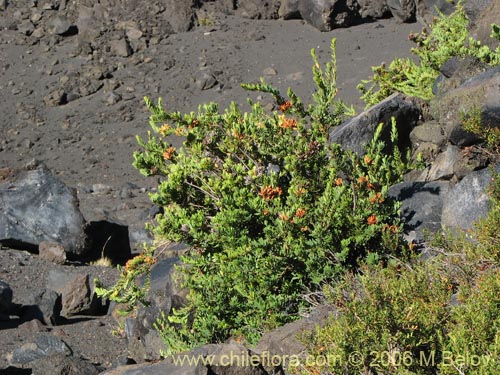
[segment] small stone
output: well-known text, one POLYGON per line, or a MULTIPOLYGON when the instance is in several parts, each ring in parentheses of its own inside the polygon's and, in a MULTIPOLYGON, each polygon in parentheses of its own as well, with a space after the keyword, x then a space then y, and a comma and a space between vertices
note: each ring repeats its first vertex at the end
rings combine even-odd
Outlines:
POLYGON ((98 183, 99 184, 93 184, 92 187, 92 191, 94 194, 103 195, 110 194, 113 189, 112 188, 112 187, 107 185, 98 183))
POLYGON ((126 33, 127 37, 131 40, 136 40, 140 39, 143 35, 142 31, 136 28, 132 28, 126 31, 126 33))
POLYGON ((122 100, 122 96, 114 91, 108 92, 110 93, 105 94, 104 101, 106 104, 111 105, 115 104, 122 100))
POLYGON ((196 86, 201 90, 207 90, 212 88, 218 83, 216 78, 211 74, 207 72, 203 71, 201 71, 195 79, 196 86))
POLYGON ((42 333, 37 336, 34 342, 25 344, 21 347, 13 351, 10 363, 13 364, 27 364, 37 359, 42 358, 59 353, 66 355, 71 355, 72 351, 64 341, 56 337, 46 333, 42 333))
POLYGON ((123 38, 116 40, 112 40, 110 43, 111 52, 116 55, 122 57, 127 57, 131 55, 132 54, 132 50, 129 44, 125 38, 123 38))
POLYGON ((30 20, 25 20, 27 21, 24 21, 17 26, 17 30, 22 34, 28 36, 32 34, 35 29, 34 25, 33 24, 30 20))
POLYGON ((39 245, 39 257, 42 259, 58 264, 65 264, 66 260, 66 254, 63 246, 56 242, 42 241, 39 245))
POLYGON ((60 16, 55 16, 48 24, 48 25, 47 29, 50 34, 60 35, 62 36, 76 33, 75 26, 71 25, 71 24, 66 17, 60 16))
POLYGON ((36 22, 40 21, 40 20, 42 17, 43 16, 39 13, 33 13, 30 18, 31 21, 36 23, 36 22))
POLYGON ((273 76, 278 74, 277 70, 271 67, 270 67, 263 69, 263 74, 267 76, 273 76))
POLYGON ((37 28, 33 31, 32 36, 33 37, 38 39, 42 38, 45 34, 44 29, 42 27, 38 27, 40 28, 37 28))

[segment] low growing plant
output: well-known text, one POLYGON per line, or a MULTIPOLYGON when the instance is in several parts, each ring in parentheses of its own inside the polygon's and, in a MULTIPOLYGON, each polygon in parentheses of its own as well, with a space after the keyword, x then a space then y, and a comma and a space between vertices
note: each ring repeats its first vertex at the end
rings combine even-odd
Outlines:
POLYGON ((325 292, 338 313, 323 327, 302 339, 308 347, 309 360, 300 366, 291 369, 294 373, 322 375, 337 374, 394 374, 419 375, 423 374, 456 375, 466 374, 474 375, 499 373, 500 369, 500 251, 500 236, 498 229, 500 222, 500 174, 494 174, 489 192, 491 199, 491 209, 486 217, 477 222, 473 230, 462 236, 440 238, 433 246, 436 255, 426 261, 418 258, 404 262, 394 261, 386 267, 364 267, 359 275, 346 274, 341 281, 325 288, 325 292))
MULTIPOLYGON (((165 112, 160 99, 156 105, 146 98, 147 106, 151 112, 150 123, 155 134, 149 133, 146 140, 137 138, 142 150, 134 154, 134 166, 145 175, 163 176, 151 200, 165 209, 151 228, 157 239, 186 243, 192 250, 182 258, 184 283, 189 290, 187 307, 160 318, 157 325, 170 353, 210 342, 219 342, 237 336, 253 344, 264 332, 297 318, 307 305, 303 295, 320 291, 324 283, 333 282, 346 270, 351 270, 363 261, 372 264, 385 263, 404 248, 398 216, 398 203, 390 200, 386 194, 389 186, 399 181, 410 167, 396 146, 389 156, 382 151, 387 146, 380 139, 382 124, 362 157, 328 142, 329 131, 354 111, 337 99, 335 44, 332 40, 332 61, 322 70, 313 51, 313 77, 318 89, 313 95, 313 104, 306 106, 290 88, 287 99, 266 82, 244 85, 246 89, 270 94, 275 100, 276 110, 266 111, 260 103, 250 102, 251 111, 244 113, 234 103, 222 112, 215 103, 200 106, 198 113, 165 112), (183 146, 175 149, 168 141, 171 136, 184 136, 183 146)), ((397 144, 396 125, 392 123, 392 144, 397 144)))
MULTIPOLYGON (((447 60, 454 56, 461 57, 473 56, 490 65, 495 66, 500 64, 500 46, 493 50, 468 35, 469 22, 465 11, 462 5, 458 4, 455 11, 449 16, 441 15, 435 19, 429 30, 424 28, 422 32, 410 34, 409 39, 416 43, 417 47, 412 48, 412 53, 418 58, 418 62, 408 58, 404 59, 398 58, 391 62, 389 66, 383 65, 372 67, 373 75, 370 79, 362 81, 358 88, 362 94, 362 98, 369 107, 379 102, 395 92, 399 92, 426 100, 430 100, 433 96, 432 89, 441 67, 447 60)), ((492 25, 491 37, 500 40, 500 26, 492 25)))

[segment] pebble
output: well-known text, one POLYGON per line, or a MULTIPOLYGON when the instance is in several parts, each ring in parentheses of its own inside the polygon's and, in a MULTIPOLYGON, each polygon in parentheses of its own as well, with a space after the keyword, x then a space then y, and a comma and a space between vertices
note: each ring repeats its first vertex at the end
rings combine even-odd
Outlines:
POLYGON ((268 67, 263 70, 263 74, 267 76, 273 76, 278 74, 277 70, 271 67, 268 67))

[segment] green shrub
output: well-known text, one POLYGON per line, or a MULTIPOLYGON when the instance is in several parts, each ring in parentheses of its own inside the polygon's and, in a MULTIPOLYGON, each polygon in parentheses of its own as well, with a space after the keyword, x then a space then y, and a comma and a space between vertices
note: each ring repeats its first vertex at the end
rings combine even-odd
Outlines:
POLYGON ((304 337, 310 359, 300 366, 293 369, 294 373, 322 375, 333 374, 419 374, 474 375, 500 373, 500 235, 498 231, 500 224, 500 174, 495 174, 491 184, 490 193, 492 205, 487 217, 479 221, 472 231, 457 237, 441 237, 433 246, 436 256, 426 260, 415 259, 407 262, 392 262, 386 267, 365 267, 357 276, 347 275, 340 282, 324 288, 330 302, 338 311, 338 316, 334 317, 322 328, 304 337))
MULTIPOLYGON (((463 6, 459 4, 454 12, 449 16, 442 15, 434 20, 429 30, 423 29, 421 33, 410 34, 409 39, 416 43, 417 47, 412 49, 412 53, 418 58, 418 62, 408 58, 404 59, 398 58, 391 62, 389 66, 381 65, 372 68, 374 74, 370 79, 362 81, 358 88, 362 94, 362 98, 369 107, 381 101, 394 92, 400 92, 407 95, 429 100, 433 97, 432 88, 436 79, 439 75, 439 69, 448 59, 454 56, 462 57, 471 56, 477 57, 482 61, 493 66, 500 64, 500 47, 493 51, 489 47, 484 45, 469 36, 468 28, 469 22, 463 6)), ((491 37, 500 40, 500 27, 493 24, 491 37)))
POLYGON ((428 367, 420 366, 418 359, 441 352, 441 337, 444 333, 446 323, 451 313, 447 305, 453 290, 451 282, 435 264, 417 262, 411 266, 398 263, 391 264, 385 268, 365 267, 359 276, 348 276, 341 282, 326 290, 331 302, 338 310, 339 316, 331 319, 328 324, 310 337, 304 337, 310 346, 309 354, 318 360, 301 369, 303 373, 332 374, 433 374, 439 361, 439 356, 435 358, 436 364, 428 367), (318 365, 322 356, 331 359, 327 365, 318 365))
MULTIPOLYGON (((377 264, 400 252, 404 246, 398 216, 398 203, 386 198, 387 188, 399 180, 409 167, 397 147, 388 155, 383 154, 384 142, 380 141, 381 125, 363 158, 328 142, 329 131, 353 111, 337 99, 335 47, 335 39, 332 43, 332 61, 322 70, 313 51, 313 74, 317 89, 313 96, 313 104, 307 106, 289 89, 287 100, 275 89, 264 82, 243 86, 248 89, 272 94, 278 110, 267 111, 258 103, 250 102, 251 110, 244 114, 234 103, 222 113, 214 103, 201 106, 197 113, 165 112, 160 99, 158 106, 145 99, 151 112, 150 123, 156 135, 149 133, 147 140, 137 139, 143 150, 134 154, 134 166, 144 174, 163 176, 156 193, 151 195, 152 201, 165 209, 151 229, 158 240, 181 241, 190 247, 190 252, 182 258, 184 282, 189 291, 187 307, 159 319, 157 326, 167 346, 167 354, 201 344, 223 341, 231 337, 239 337, 253 343, 266 331, 297 318, 301 310, 308 306, 303 295, 320 291, 322 284, 334 281, 340 274, 362 262, 377 264), (184 136, 183 147, 176 149, 169 144, 168 136, 184 136)), ((127 273, 127 283, 116 284, 136 287, 137 273, 127 273)), ((130 294, 115 288, 108 295, 130 299, 130 294)), ((392 143, 397 141, 396 126, 392 124, 392 143)))

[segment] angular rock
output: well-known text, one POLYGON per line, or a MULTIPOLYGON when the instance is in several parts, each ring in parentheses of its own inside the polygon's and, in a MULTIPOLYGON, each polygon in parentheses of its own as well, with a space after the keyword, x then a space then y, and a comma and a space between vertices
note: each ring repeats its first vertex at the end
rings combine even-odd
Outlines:
POLYGON ((297 19, 301 17, 299 8, 298 7, 299 0, 283 0, 281 3, 278 13, 279 17, 285 20, 292 19, 297 19))
POLYGON ((449 182, 403 182, 390 187, 387 195, 401 202, 401 215, 404 222, 405 233, 408 241, 421 242, 426 239, 425 234, 426 231, 431 234, 436 233, 442 229, 441 224, 441 220, 443 208, 443 201, 447 195, 449 190, 449 182))
POLYGON ((122 57, 126 57, 130 56, 133 52, 131 47, 126 38, 119 38, 121 39, 112 40, 110 43, 110 48, 112 53, 117 56, 122 57))
POLYGON ((64 354, 56 354, 34 360, 30 365, 34 374, 41 375, 66 375, 70 374, 75 375, 97 375, 99 372, 97 368, 91 363, 82 359, 71 356, 68 356, 64 354))
POLYGON ((445 0, 414 0, 416 5, 416 13, 417 21, 421 23, 422 25, 427 26, 432 24, 434 18, 439 16, 441 14, 448 15, 452 13, 455 9, 455 3, 445 0))
POLYGON ((437 78, 433 88, 433 93, 438 96, 443 94, 458 87, 468 80, 490 69, 491 67, 477 58, 469 56, 464 58, 456 57, 452 57, 443 64, 440 69, 441 75, 437 78))
POLYGON ((433 143, 439 146, 443 146, 446 142, 446 138, 443 131, 438 123, 434 121, 429 121, 417 126, 411 131, 410 136, 411 143, 414 145, 422 143, 433 143))
POLYGON ((68 36, 77 34, 78 30, 76 26, 71 24, 67 18, 63 16, 56 16, 49 21, 47 25, 47 31, 52 34, 63 36, 68 36))
POLYGON ((252 351, 262 355, 268 353, 271 357, 275 356, 283 358, 287 355, 289 356, 287 360, 283 365, 286 368, 292 358, 290 356, 295 356, 301 359, 306 350, 304 343, 299 338, 300 334, 304 334, 315 331, 319 327, 323 325, 331 316, 336 316, 337 312, 330 306, 325 305, 317 308, 307 317, 284 325, 269 332, 264 335, 256 346, 252 351))
POLYGON ((49 272, 46 288, 55 291, 61 295, 61 300, 62 306, 61 315, 65 317, 69 317, 73 315, 83 314, 92 315, 95 311, 97 306, 90 286, 89 278, 89 274, 85 273, 76 273, 72 270, 62 270, 56 269, 49 272))
POLYGON ((347 27, 354 24, 358 21, 358 15, 357 10, 358 4, 353 0, 299 0, 298 9, 303 19, 316 28, 321 31, 330 31, 335 28, 342 27, 347 27))
MULTIPOLYGON (((454 230, 464 230, 471 229, 477 220, 486 216, 489 211, 489 198, 487 194, 487 190, 492 178, 491 172, 489 168, 485 168, 471 173, 465 177, 449 191, 444 200, 441 222, 443 227, 450 228, 454 230)), ((496 173, 500 172, 500 164, 495 167, 496 173)))
POLYGON ((344 148, 349 149, 355 152, 359 155, 363 155, 365 152, 364 146, 371 141, 379 124, 384 123, 384 127, 382 131, 381 138, 386 144, 390 144, 391 118, 395 117, 398 133, 398 146, 402 149, 410 146, 409 136, 411 131, 415 126, 419 117, 419 109, 412 103, 405 100, 401 94, 393 94, 378 104, 370 108, 359 115, 345 122, 332 130, 329 139, 330 143, 338 143, 344 148))
POLYGON ((416 15, 416 7, 415 0, 387 0, 387 4, 394 18, 399 22, 414 22, 416 15))
POLYGON ((359 12, 360 16, 364 19, 378 19, 387 17, 388 13, 390 16, 390 10, 387 4, 386 0, 357 0, 360 7, 359 12))
POLYGON ((498 24, 498 20, 500 19, 500 3, 495 0, 477 0, 473 1, 466 1, 463 5, 472 26, 471 35, 478 40, 484 45, 488 45, 494 49, 498 44, 499 42, 490 37, 491 31, 491 25, 494 23, 498 24))
POLYGON ((173 357, 154 364, 147 363, 138 365, 121 366, 117 368, 101 373, 104 375, 137 375, 141 374, 150 375, 158 375, 162 374, 177 375, 274 375, 283 375, 285 371, 279 366, 273 366, 269 357, 257 354, 238 344, 208 344, 190 351, 176 355, 173 357), (198 359, 197 364, 189 364, 188 359, 198 359), (209 357, 212 364, 204 364, 203 360, 209 357))
POLYGON ((276 0, 246 0, 237 2, 237 15, 247 18, 258 19, 274 19, 278 18, 278 13, 280 5, 280 1, 276 0))
POLYGON ((479 142, 479 138, 474 134, 467 132, 463 129, 464 118, 471 116, 478 117, 483 127, 500 127, 500 90, 497 89, 500 85, 500 67, 496 67, 466 81, 458 87, 434 98, 431 105, 439 122, 445 131, 448 139, 454 144, 460 146, 468 146, 473 144, 479 142))
POLYGON ((35 29, 35 28, 33 24, 30 20, 26 20, 17 25, 17 30, 22 34, 28 36, 32 34, 35 29))
POLYGON ((196 0, 166 0, 165 3, 166 10, 165 14, 168 16, 167 20, 171 26, 174 32, 178 33, 183 32, 187 32, 194 26, 196 18, 196 14, 194 10, 196 6, 196 0))
POLYGON ((34 297, 33 305, 23 306, 21 320, 28 321, 36 319, 47 325, 57 325, 60 319, 60 315, 62 308, 61 295, 52 290, 45 290, 34 297))
POLYGON ((71 355, 72 351, 64 341, 52 335, 45 333, 36 335, 34 342, 28 343, 17 349, 15 349, 11 356, 10 361, 11 365, 25 365, 35 360, 56 354, 71 355))
POLYGON ((446 151, 438 155, 438 156, 432 165, 426 177, 426 181, 433 181, 441 179, 449 180, 454 176, 456 171, 459 169, 459 165, 462 159, 460 150, 457 146, 449 145, 446 150, 446 151))
POLYGON ((37 169, 20 173, 15 179, 9 179, 0 183, 0 229, 0 242, 7 244, 12 247, 32 248, 36 250, 41 241, 57 242, 63 245, 68 259, 85 253, 85 240, 84 225, 85 221, 79 209, 75 190, 66 186, 59 180, 46 168, 41 167, 37 169))
POLYGON ((56 264, 65 264, 66 260, 66 254, 62 245, 56 242, 42 241, 39 245, 39 256, 40 258, 56 264))
POLYGON ((196 86, 201 90, 207 90, 212 88, 216 86, 218 82, 214 75, 208 72, 202 71, 201 70, 195 79, 196 86))
POLYGON ((4 314, 8 316, 11 310, 13 294, 12 290, 8 284, 0 280, 0 315, 4 314))
POLYGON ((155 354, 158 350, 148 344, 155 341, 152 336, 146 339, 147 334, 154 329, 154 324, 162 312, 168 316, 173 308, 181 308, 185 303, 186 291, 181 288, 178 271, 174 268, 181 263, 178 258, 165 258, 158 261, 151 269, 151 276, 150 287, 148 295, 149 306, 140 306, 135 319, 128 322, 129 326, 127 330, 128 334, 129 348, 129 355, 137 362, 141 362, 154 359, 155 354))

